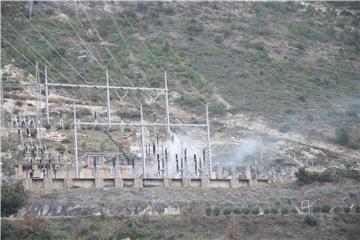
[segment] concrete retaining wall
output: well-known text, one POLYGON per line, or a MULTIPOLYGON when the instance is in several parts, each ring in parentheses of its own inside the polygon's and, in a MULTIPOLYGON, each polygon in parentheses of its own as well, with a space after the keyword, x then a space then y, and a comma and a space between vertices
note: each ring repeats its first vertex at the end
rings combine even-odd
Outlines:
POLYGON ((204 188, 233 188, 246 187, 258 185, 265 185, 269 184, 269 181, 265 179, 258 180, 238 179, 210 179, 206 178, 198 179, 171 179, 167 178, 163 179, 157 178, 142 179, 138 178, 124 178, 126 179, 118 178, 58 178, 54 179, 50 178, 24 178, 24 186, 26 190, 50 189, 77 188, 91 188, 114 187, 122 188, 123 187, 142 187, 146 188, 153 187, 166 187, 179 188, 183 187, 204 188))

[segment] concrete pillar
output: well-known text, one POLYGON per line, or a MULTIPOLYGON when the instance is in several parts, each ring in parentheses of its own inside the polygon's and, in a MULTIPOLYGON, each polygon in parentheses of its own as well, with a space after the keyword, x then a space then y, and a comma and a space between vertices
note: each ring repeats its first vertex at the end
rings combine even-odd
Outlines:
POLYGON ((249 182, 249 186, 256 186, 257 184, 257 179, 250 179, 249 182))
POLYGON ((188 178, 183 178, 182 181, 182 186, 185 187, 190 187, 190 179, 188 178))
POLYGON ((124 187, 123 179, 118 177, 117 176, 114 180, 115 187, 120 188, 124 187))
POLYGON ((65 188, 72 188, 73 186, 73 179, 71 178, 65 178, 64 181, 65 188))
POLYGON ((250 166, 246 166, 245 171, 245 179, 252 179, 251 170, 250 166))
POLYGON ((103 186, 103 178, 99 177, 96 177, 95 180, 95 187, 98 188, 102 188, 103 186))
POLYGON ((223 167, 221 166, 217 166, 216 175, 216 176, 218 179, 222 179, 223 177, 223 167))
POLYGON ((163 186, 166 187, 170 187, 171 185, 171 179, 169 178, 163 178, 163 186))
POLYGON ((209 186, 210 181, 208 177, 205 177, 201 178, 201 187, 204 188, 208 188, 209 186))
POLYGON ((143 188, 143 182, 141 178, 134 178, 134 187, 138 187, 143 188))
POLYGON ((27 191, 31 191, 32 189, 32 179, 30 178, 24 178, 24 182, 23 182, 25 190, 27 191))
POLYGON ((44 178, 43 179, 44 189, 52 189, 52 178, 46 177, 44 178))
POLYGON ((239 180, 236 178, 231 178, 230 181, 230 188, 238 188, 240 184, 239 185, 239 180))

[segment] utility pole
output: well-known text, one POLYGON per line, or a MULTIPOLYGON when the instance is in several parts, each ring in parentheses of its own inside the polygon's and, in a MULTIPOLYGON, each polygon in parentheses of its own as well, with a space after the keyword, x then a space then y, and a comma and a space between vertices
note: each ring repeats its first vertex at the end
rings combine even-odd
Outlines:
POLYGON ((111 112, 110 105, 110 95, 109 80, 108 69, 106 66, 106 73, 107 89, 107 108, 108 122, 108 126, 109 130, 111 126, 111 115, 110 110, 111 112))
POLYGON ((167 131, 169 137, 170 135, 170 122, 169 109, 168 94, 169 90, 168 92, 167 81, 167 73, 165 70, 164 74, 165 86, 165 105, 167 125, 167 131))
POLYGON ((142 153, 143 167, 143 178, 146 178, 146 161, 145 157, 144 140, 144 133, 143 116, 143 111, 142 104, 140 105, 141 117, 141 149, 142 153))
POLYGON ((36 87, 35 91, 36 99, 36 127, 39 128, 40 126, 40 107, 40 90, 41 92, 40 83, 40 75, 39 71, 38 62, 36 62, 36 70, 35 79, 36 87))
MULTIPOLYGON (((0 105, 1 103, 0 112, 1 110, 0 117, 0 128, 5 127, 4 120, 3 103, 4 105, 3 96, 3 80, 1 77, 0 82, 0 105)), ((1 140, 0 142, 1 143, 1 140)), ((1 147, 1 144, 0 145, 1 147)))
POLYGON ((48 79, 47 72, 47 68, 45 65, 45 88, 46 104, 46 118, 48 126, 50 124, 49 121, 49 109, 48 94, 48 79))
POLYGON ((28 20, 30 21, 32 17, 33 7, 33 0, 29 0, 29 16, 28 20))
POLYGON ((73 125, 74 129, 74 136, 75 152, 76 168, 76 178, 79 178, 79 172, 78 155, 78 151, 77 134, 77 124, 76 113, 75 100, 74 103, 74 107, 73 105, 74 113, 74 121, 73 125))
POLYGON ((208 156, 209 178, 211 178, 212 172, 212 160, 211 147, 210 130, 209 115, 208 110, 208 106, 206 103, 206 117, 207 133, 207 139, 208 149, 209 153, 208 151, 208 156))

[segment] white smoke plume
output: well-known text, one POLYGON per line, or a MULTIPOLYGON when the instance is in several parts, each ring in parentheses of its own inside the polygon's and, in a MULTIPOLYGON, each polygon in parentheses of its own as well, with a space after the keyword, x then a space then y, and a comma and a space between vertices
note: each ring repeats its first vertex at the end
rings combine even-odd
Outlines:
POLYGON ((244 139, 242 144, 234 149, 229 153, 225 154, 221 156, 217 156, 217 160, 218 164, 220 164, 225 167, 242 166, 249 165, 249 162, 247 162, 248 157, 255 154, 259 151, 265 147, 264 142, 260 139, 251 138, 249 139, 244 139))

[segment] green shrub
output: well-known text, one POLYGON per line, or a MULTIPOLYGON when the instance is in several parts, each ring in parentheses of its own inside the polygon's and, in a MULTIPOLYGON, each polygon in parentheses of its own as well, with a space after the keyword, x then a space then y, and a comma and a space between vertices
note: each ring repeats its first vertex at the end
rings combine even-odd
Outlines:
POLYGON ((48 131, 51 127, 51 125, 46 123, 45 122, 44 126, 48 131))
POLYGON ((304 213, 308 213, 309 211, 310 210, 306 208, 301 211, 304 213))
POLYGON ((249 208, 243 208, 242 211, 243 214, 248 215, 250 212, 249 208))
POLYGON ((57 146, 56 146, 55 150, 62 154, 66 151, 66 149, 63 145, 59 145, 57 146))
POLYGON ((225 105, 221 102, 217 102, 219 103, 214 103, 210 104, 209 108, 209 112, 212 114, 217 115, 223 115, 225 113, 226 109, 225 105))
POLYGON ((308 225, 309 226, 317 226, 318 224, 318 222, 316 218, 310 215, 306 215, 304 219, 304 224, 308 225))
POLYGON ((342 209, 339 207, 335 207, 334 209, 334 213, 337 214, 341 213, 342 209))
POLYGON ((294 214, 298 214, 298 212, 296 208, 291 208, 290 211, 290 213, 296 215, 294 214))
POLYGON ((97 124, 94 128, 94 130, 100 131, 101 129, 102 131, 102 127, 98 125, 97 124))
POLYGON ((202 105, 200 104, 203 103, 203 99, 198 97, 185 97, 181 96, 180 98, 176 99, 176 102, 181 106, 193 107, 192 108, 202 105))
POLYGON ((212 211, 214 216, 219 216, 221 211, 220 210, 219 208, 214 208, 213 211, 212 211))
POLYGON ((356 214, 357 213, 360 213, 360 206, 357 206, 355 209, 356 214))
POLYGON ((350 213, 351 209, 349 207, 345 207, 344 209, 344 213, 350 213))
POLYGON ((69 130, 71 127, 72 126, 68 123, 67 122, 64 126, 64 129, 69 130))
POLYGON ((187 28, 187 33, 190 35, 195 36, 199 34, 203 31, 203 27, 200 25, 189 25, 187 28))
POLYGON ((270 210, 268 209, 264 209, 263 212, 265 215, 266 215, 270 213, 270 210))
POLYGON ((312 208, 312 212, 315 213, 319 213, 321 210, 322 209, 318 206, 316 206, 312 208))
POLYGON ((239 208, 235 208, 234 210, 233 208, 233 213, 237 215, 241 214, 241 209, 239 208))
POLYGON ((253 208, 251 212, 252 212, 253 215, 258 215, 260 212, 260 208, 253 208))
POLYGON ((289 208, 285 207, 283 208, 281 208, 281 214, 286 215, 290 213, 290 212, 289 208))
POLYGON ((17 182, 15 183, 3 183, 1 187, 1 216, 8 216, 17 212, 24 200, 25 196, 25 194, 23 186, 21 182, 17 182))
POLYGON ((211 208, 207 208, 206 210, 206 214, 207 216, 211 216, 212 212, 212 209, 211 208))
POLYGON ((223 214, 226 215, 230 215, 232 211, 232 209, 231 208, 227 208, 223 210, 223 214))
POLYGON ((278 209, 276 208, 271 208, 271 211, 270 209, 271 214, 278 214, 278 209))
POLYGON ((72 142, 69 138, 66 138, 60 141, 62 142, 60 143, 64 144, 68 144, 72 142))
POLYGON ((62 128, 61 125, 56 125, 56 129, 59 130, 63 129, 62 128))
POLYGON ((78 117, 79 116, 88 116, 92 115, 92 114, 91 110, 90 110, 86 108, 81 108, 79 109, 78 109, 76 113, 78 117))
POLYGON ((323 205, 321 208, 321 212, 324 213, 329 213, 331 209, 331 206, 327 205, 323 205))
POLYGON ((335 174, 328 172, 319 173, 315 172, 309 172, 302 168, 303 169, 299 169, 298 172, 294 173, 297 178, 297 182, 300 184, 307 184, 315 182, 321 182, 319 183, 328 182, 335 182, 339 180, 339 176, 335 174))
POLYGON ((340 176, 341 177, 352 179, 360 181, 360 174, 358 170, 339 169, 336 170, 336 175, 340 176))
POLYGON ((340 129, 336 129, 335 133, 335 137, 334 140, 337 144, 341 145, 346 146, 349 144, 349 135, 346 129, 342 128, 338 128, 340 129))

